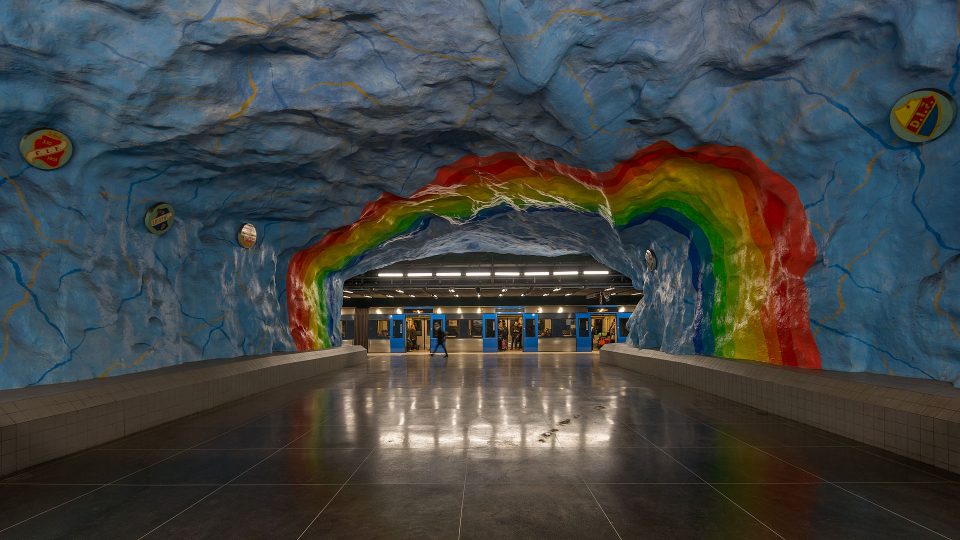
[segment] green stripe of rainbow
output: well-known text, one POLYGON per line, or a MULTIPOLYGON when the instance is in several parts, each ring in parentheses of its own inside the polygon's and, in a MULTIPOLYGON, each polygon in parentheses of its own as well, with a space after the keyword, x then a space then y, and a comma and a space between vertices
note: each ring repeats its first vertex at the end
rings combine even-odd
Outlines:
POLYGON ((602 173, 560 165, 552 161, 535 161, 513 153, 466 157, 438 171, 435 180, 406 199, 386 193, 366 207, 357 222, 329 233, 318 243, 295 254, 289 266, 287 281, 290 332, 299 350, 330 347, 334 321, 325 294, 326 280, 334 273, 348 268, 361 254, 410 231, 433 216, 462 221, 477 218, 481 211, 508 204, 520 210, 536 208, 559 208, 604 216, 619 230, 646 220, 659 220, 691 238, 690 257, 704 317, 698 324, 695 349, 702 354, 759 360, 780 364, 820 368, 820 357, 809 326, 807 291, 802 278, 815 260, 816 248, 808 230, 806 215, 793 184, 773 172, 747 150, 710 144, 683 151, 662 141, 638 152, 635 156, 602 173))

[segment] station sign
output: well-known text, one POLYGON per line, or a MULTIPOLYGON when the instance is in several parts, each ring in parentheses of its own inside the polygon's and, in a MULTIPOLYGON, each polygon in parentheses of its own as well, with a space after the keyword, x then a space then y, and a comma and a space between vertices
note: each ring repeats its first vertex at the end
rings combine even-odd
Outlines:
POLYGON ((948 94, 935 89, 924 89, 911 92, 901 97, 892 108, 890 114, 890 124, 892 129, 897 136, 909 142, 922 143, 931 141, 939 137, 947 131, 955 119, 956 113, 956 104, 948 94))
POLYGON ((159 203, 152 206, 146 213, 144 219, 144 223, 148 230, 151 234, 161 235, 165 234, 172 226, 174 217, 174 211, 172 206, 167 203, 159 203))
POLYGON ((240 246, 246 249, 250 249, 256 244, 257 238, 257 231, 255 226, 249 223, 245 223, 238 232, 238 242, 240 246))
POLYGON ((71 159, 73 152, 73 145, 69 138, 61 132, 53 129, 37 129, 25 135, 20 142, 20 151, 23 158, 29 165, 42 170, 53 170, 63 167, 71 159))

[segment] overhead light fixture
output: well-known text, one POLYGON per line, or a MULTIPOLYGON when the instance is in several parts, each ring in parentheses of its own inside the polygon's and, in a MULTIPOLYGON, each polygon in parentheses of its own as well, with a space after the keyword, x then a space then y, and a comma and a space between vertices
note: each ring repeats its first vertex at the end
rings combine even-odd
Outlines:
POLYGON ((626 311, 625 309, 626 308, 622 306, 618 308, 618 312, 622 313, 626 311))
POLYGON ((401 314, 402 312, 403 311, 399 308, 396 308, 395 311, 396 314, 401 314))
POLYGON ((413 298, 417 297, 415 295, 411 294, 410 293, 409 297, 413 298))
POLYGON ((481 296, 481 294, 477 293, 477 298, 480 298, 481 296))
POLYGON ((388 298, 393 298, 393 295, 388 294, 384 295, 388 298))
POLYGON ((352 297, 345 295, 342 297, 345 299, 349 299, 352 297))
POLYGON ((498 271, 494 273, 497 276, 519 276, 521 272, 511 271, 498 271))
POLYGON ((564 296, 570 296, 574 293, 565 293, 564 296))
POLYGON ((638 296, 642 294, 642 292, 637 292, 632 294, 634 296, 638 296))
POLYGON ((458 272, 437 272, 436 275, 438 277, 460 277, 462 273, 458 272))
POLYGON ((562 306, 558 308, 558 312, 561 313, 565 312, 564 311, 564 309, 562 306))
POLYGON ((578 275, 580 271, 554 271, 552 274, 555 276, 574 275, 578 275))
POLYGON ((608 275, 610 271, 606 270, 584 270, 583 273, 585 275, 608 275))
POLYGON ((455 289, 451 288, 447 290, 451 293, 454 293, 455 291, 455 289))
POLYGON ((550 295, 549 294, 549 293, 543 293, 542 297, 543 296, 545 297, 550 295))
POLYGON ((403 273, 385 272, 380 272, 382 273, 378 273, 378 277, 403 277, 403 273))
POLYGON ((414 278, 432 277, 433 274, 429 272, 409 272, 408 274, 407 272, 407 277, 414 278))
POLYGON ((462 314, 462 308, 457 307, 459 308, 457 308, 457 313, 460 314, 462 314))
POLYGON ((364 298, 372 298, 372 296, 370 295, 363 295, 364 298))
POLYGON ((553 292, 557 292, 561 290, 562 289, 558 287, 553 289, 553 292))
POLYGON ((501 297, 504 295, 501 293, 500 292, 498 296, 501 297))
POLYGON ((442 308, 438 307, 437 310, 437 314, 442 314, 442 308))
POLYGON ((521 295, 519 296, 524 297, 525 295, 525 293, 521 293, 521 295))
POLYGON ((434 298, 438 298, 438 295, 436 294, 433 295, 434 298))
POLYGON ((402 294, 404 293, 404 291, 399 289, 397 289, 396 292, 402 294))
POLYGON ((505 288, 501 289, 501 292, 506 292, 507 290, 508 289, 505 288))
POLYGON ((343 292, 346 293, 350 294, 354 294, 353 291, 347 290, 345 288, 343 292))
POLYGON ((455 294, 455 297, 459 298, 461 296, 459 294, 455 294))
POLYGON ((609 287, 603 290, 607 291, 613 290, 616 288, 614 287, 609 287))
POLYGON ((550 274, 550 272, 544 271, 531 271, 529 272, 524 272, 524 276, 546 276, 550 274))
POLYGON ((488 277, 490 276, 490 272, 468 272, 467 271, 466 276, 471 277, 488 277))

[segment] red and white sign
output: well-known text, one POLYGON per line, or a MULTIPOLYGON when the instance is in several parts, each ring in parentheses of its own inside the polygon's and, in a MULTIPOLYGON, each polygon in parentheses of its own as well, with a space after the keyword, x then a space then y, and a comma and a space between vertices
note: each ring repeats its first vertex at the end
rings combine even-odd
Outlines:
POLYGON ((72 156, 73 150, 71 141, 66 135, 58 131, 50 129, 38 129, 24 136, 21 140, 20 145, 21 155, 30 165, 43 170, 52 170, 65 166, 72 156))

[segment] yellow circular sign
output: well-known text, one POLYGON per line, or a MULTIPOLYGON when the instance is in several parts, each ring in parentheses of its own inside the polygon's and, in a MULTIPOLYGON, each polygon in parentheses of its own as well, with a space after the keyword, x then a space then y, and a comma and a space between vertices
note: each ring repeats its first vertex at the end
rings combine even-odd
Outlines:
POLYGON ((21 154, 27 163, 36 168, 43 170, 53 170, 64 166, 71 159, 73 151, 72 143, 66 135, 56 130, 50 129, 38 129, 27 134, 20 140, 20 148, 21 154))
POLYGON ((252 247, 256 244, 257 236, 257 231, 255 226, 249 223, 245 223, 238 232, 238 242, 243 248, 248 249, 252 247))
POLYGON ((938 90, 932 89, 925 89, 908 93, 899 99, 890 112, 890 126, 899 138, 912 142, 922 143, 934 140, 946 132, 954 120, 956 113, 955 103, 950 96, 938 90))

